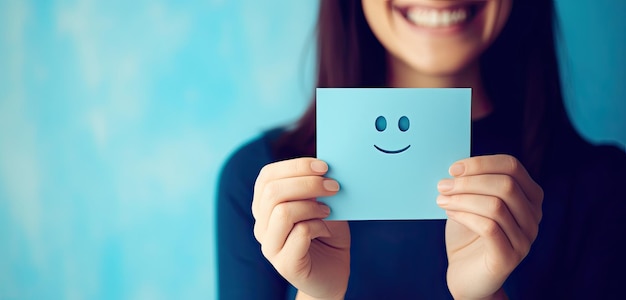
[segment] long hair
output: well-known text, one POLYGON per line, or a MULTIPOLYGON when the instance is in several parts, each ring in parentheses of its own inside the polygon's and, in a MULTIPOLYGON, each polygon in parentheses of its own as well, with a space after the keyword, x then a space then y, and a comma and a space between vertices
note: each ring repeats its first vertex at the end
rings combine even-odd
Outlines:
MULTIPOLYGON (((571 125, 564 109, 555 44, 556 20, 553 1, 548 0, 513 1, 512 10, 506 25, 496 40, 480 58, 482 81, 495 110, 520 130, 521 161, 533 175, 538 175, 550 139, 561 130, 571 131, 571 125)), ((317 28, 317 87, 365 87, 384 86, 387 82, 387 68, 386 51, 371 31, 365 19, 360 0, 321 0, 317 28)), ((274 154, 280 159, 315 155, 315 103, 313 95, 313 101, 292 130, 286 131, 274 144, 274 154)))

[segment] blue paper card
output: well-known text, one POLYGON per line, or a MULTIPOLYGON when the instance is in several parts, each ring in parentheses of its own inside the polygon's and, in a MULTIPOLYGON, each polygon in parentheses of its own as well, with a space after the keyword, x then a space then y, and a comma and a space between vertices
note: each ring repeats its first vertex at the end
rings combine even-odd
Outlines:
POLYGON ((406 88, 317 88, 316 95, 317 157, 329 163, 329 172, 327 176, 336 179, 342 188, 335 196, 318 199, 331 207, 331 214, 327 220, 387 220, 446 219, 445 211, 436 205, 438 181, 449 176, 448 167, 456 161, 470 156, 471 106, 471 88, 436 88, 428 89, 406 88))

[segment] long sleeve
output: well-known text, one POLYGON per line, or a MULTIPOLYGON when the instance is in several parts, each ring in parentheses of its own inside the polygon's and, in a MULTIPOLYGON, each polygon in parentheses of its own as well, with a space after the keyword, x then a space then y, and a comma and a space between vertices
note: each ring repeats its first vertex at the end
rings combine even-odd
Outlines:
POLYGON ((587 147, 586 151, 579 151, 573 154, 563 153, 563 163, 555 166, 551 177, 544 185, 545 196, 543 208, 544 214, 540 226, 540 233, 528 256, 510 277, 505 287, 511 299, 616 299, 623 298, 623 283, 625 279, 626 257, 624 253, 626 238, 626 224, 622 215, 626 208, 626 198, 623 188, 626 183, 626 156, 622 151, 612 147, 587 147))
POLYGON ((253 231, 254 221, 251 211, 251 206, 254 182, 260 169, 271 160, 263 139, 259 139, 248 144, 236 152, 225 164, 220 175, 217 198, 217 233, 218 277, 219 299, 285 299, 288 284, 262 255, 259 244, 254 237, 253 231))
POLYGON ((626 224, 623 215, 626 210, 626 194, 624 190, 626 183, 626 155, 615 147, 598 147, 595 152, 587 154, 589 158, 584 168, 585 172, 581 172, 576 181, 587 184, 587 188, 577 190, 576 194, 588 201, 581 201, 581 207, 574 217, 578 222, 573 222, 576 227, 572 226, 572 232, 578 233, 578 242, 570 248, 579 249, 578 256, 571 255, 571 264, 567 273, 571 276, 572 289, 573 293, 570 299, 614 299, 623 297, 626 263, 625 245, 626 241, 626 224))

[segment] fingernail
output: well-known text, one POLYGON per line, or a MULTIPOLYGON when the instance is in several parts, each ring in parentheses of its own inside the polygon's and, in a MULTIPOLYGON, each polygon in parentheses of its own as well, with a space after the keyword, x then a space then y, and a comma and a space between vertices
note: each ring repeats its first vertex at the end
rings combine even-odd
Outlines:
POLYGON ((452 189, 454 185, 454 181, 451 179, 444 179, 440 181, 439 182, 437 187, 439 191, 443 192, 448 191, 452 189))
POLYGON ((439 205, 445 205, 449 203, 449 197, 441 195, 439 195, 436 200, 436 203, 439 205))
POLYGON ((463 174, 465 170, 465 167, 463 163, 454 163, 449 169, 449 171, 450 175, 455 176, 459 176, 463 174))
POLYGON ((315 172, 325 173, 328 169, 328 165, 324 162, 319 160, 315 160, 311 162, 311 169, 315 172))
POLYGON ((330 207, 327 207, 329 206, 323 204, 319 204, 320 209, 323 213, 327 215, 330 214, 330 207))
POLYGON ((324 188, 328 191, 334 192, 339 190, 339 185, 335 180, 327 179, 329 180, 324 180, 323 183, 324 188))

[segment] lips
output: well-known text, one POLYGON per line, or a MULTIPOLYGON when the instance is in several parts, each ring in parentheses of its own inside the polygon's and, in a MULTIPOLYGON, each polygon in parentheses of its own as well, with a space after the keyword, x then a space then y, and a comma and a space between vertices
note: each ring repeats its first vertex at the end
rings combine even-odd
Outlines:
POLYGON ((484 6, 486 2, 469 2, 458 5, 444 7, 432 7, 419 5, 397 4, 391 4, 393 9, 400 13, 408 22, 418 27, 433 28, 449 28, 466 24, 472 21, 477 14, 484 6))

